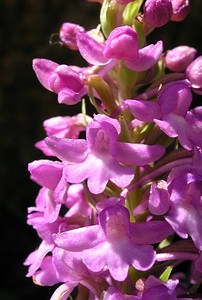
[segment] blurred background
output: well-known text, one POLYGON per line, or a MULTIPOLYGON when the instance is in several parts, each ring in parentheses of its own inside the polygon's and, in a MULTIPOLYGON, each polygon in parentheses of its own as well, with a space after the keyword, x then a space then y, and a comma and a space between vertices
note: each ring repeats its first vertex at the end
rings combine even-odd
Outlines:
MULTIPOLYGON (((39 187, 29 179, 29 174, 27 170, 27 163, 44 157, 33 145, 45 136, 42 126, 43 120, 60 115, 71 115, 80 112, 80 104, 73 107, 58 104, 56 95, 44 89, 38 82, 32 69, 32 59, 38 57, 50 59, 58 63, 64 63, 68 65, 77 65, 81 66, 83 62, 78 54, 58 45, 50 45, 49 41, 51 34, 58 33, 63 22, 73 22, 83 26, 87 29, 95 28, 99 22, 99 4, 80 0, 71 1, 65 0, 0 0, 0 18, 1 22, 0 31, 0 128, 1 135, 0 150, 0 193, 1 197, 0 204, 0 228, 1 232, 0 249, 0 270, 1 274, 0 289, 0 300, 16 300, 49 299, 55 287, 41 287, 34 285, 31 278, 25 278, 27 268, 23 266, 23 262, 29 253, 37 247, 40 241, 33 230, 26 223, 27 207, 33 206, 39 187)), ((202 55, 202 21, 201 17, 202 1, 198 0, 190 0, 192 8, 187 19, 180 23, 170 23, 164 27, 157 30, 152 35, 153 43, 162 38, 166 50, 182 44, 198 48, 198 55, 202 55)))

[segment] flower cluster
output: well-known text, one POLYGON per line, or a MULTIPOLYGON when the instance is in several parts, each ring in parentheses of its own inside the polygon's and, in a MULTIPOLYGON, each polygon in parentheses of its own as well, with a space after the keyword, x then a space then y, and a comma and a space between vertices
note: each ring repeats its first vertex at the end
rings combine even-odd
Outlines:
POLYGON ((74 51, 78 51, 86 62, 86 67, 71 66, 54 62, 47 59, 37 58, 33 60, 33 68, 39 81, 44 87, 58 96, 58 102, 67 105, 82 103, 81 113, 74 116, 59 116, 50 118, 43 123, 47 138, 36 143, 36 147, 42 151, 47 158, 31 162, 28 167, 32 180, 41 186, 37 197, 35 206, 28 209, 28 224, 34 228, 42 241, 38 248, 27 257, 24 265, 29 266, 27 277, 32 276, 36 284, 46 286, 58 285, 50 300, 65 300, 74 292, 76 299, 91 300, 152 300, 201 299, 199 288, 202 275, 202 106, 196 106, 193 99, 194 93, 202 94, 202 56, 197 56, 197 49, 184 45, 168 50, 164 48, 162 40, 149 45, 147 37, 155 28, 163 26, 170 21, 181 21, 187 16, 190 6, 188 0, 105 0, 97 2, 101 5, 100 24, 96 29, 87 31, 81 26, 68 22, 63 24, 59 33, 60 43, 74 51), (86 114, 85 104, 88 100, 96 113, 92 116, 86 114))

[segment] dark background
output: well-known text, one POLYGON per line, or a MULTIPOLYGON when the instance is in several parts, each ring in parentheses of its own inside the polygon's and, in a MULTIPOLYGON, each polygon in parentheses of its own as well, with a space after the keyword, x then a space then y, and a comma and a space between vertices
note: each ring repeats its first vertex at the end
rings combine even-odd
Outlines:
MULTIPOLYGON (((26 224, 27 206, 33 206, 39 187, 30 180, 26 165, 33 160, 43 158, 42 154, 34 148, 34 143, 45 136, 41 123, 48 118, 60 115, 72 115, 80 111, 80 104, 73 107, 58 104, 56 95, 44 89, 38 82, 32 69, 31 63, 33 58, 38 57, 50 59, 56 62, 72 65, 80 65, 84 63, 78 54, 58 45, 49 45, 50 34, 58 32, 62 23, 67 21, 77 23, 88 29, 95 27, 99 22, 99 4, 86 2, 85 0, 77 0, 73 1, 67 0, 0 0, 0 88, 0 168, 0 226, 1 230, 0 241, 0 272, 1 276, 0 285, 0 300, 30 300, 35 299, 44 300, 49 299, 55 287, 40 287, 33 284, 31 278, 25 278, 27 268, 23 266, 23 262, 28 254, 40 244, 35 232, 26 224)), ((202 21, 201 17, 202 7, 202 0, 191 0, 192 9, 186 20, 180 23, 170 23, 164 27, 157 30, 151 36, 154 42, 161 38, 164 42, 165 50, 183 44, 189 45, 198 49, 198 55, 202 55, 202 21)))

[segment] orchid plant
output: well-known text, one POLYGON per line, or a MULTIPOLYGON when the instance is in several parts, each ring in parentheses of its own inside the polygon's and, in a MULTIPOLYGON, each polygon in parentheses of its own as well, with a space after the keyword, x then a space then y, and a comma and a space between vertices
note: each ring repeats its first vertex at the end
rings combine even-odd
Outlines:
POLYGON ((176 22, 183 20, 189 12, 190 5, 188 0, 100 0, 100 17, 100 23, 97 28, 88 31, 81 26, 69 22, 62 24, 59 34, 60 42, 73 51, 78 51, 86 62, 86 67, 62 65, 44 58, 34 58, 33 68, 40 83, 48 90, 56 94, 59 104, 72 105, 81 102, 81 113, 74 116, 56 116, 44 121, 44 127, 47 137, 43 140, 36 143, 36 147, 42 151, 46 158, 31 162, 28 167, 32 180, 41 186, 34 207, 28 207, 28 224, 34 228, 41 240, 40 246, 27 257, 24 265, 29 266, 27 276, 33 278, 34 283, 44 286, 57 286, 50 300, 65 300, 74 296, 78 300, 150 300, 201 299, 200 286, 202 279, 202 106, 196 106, 193 99, 193 93, 202 94, 202 56, 198 56, 195 48, 184 45, 165 50, 161 40, 149 45, 147 37, 154 29, 166 25, 169 21, 176 22), (87 115, 85 102, 90 102, 95 112, 93 116, 87 115))

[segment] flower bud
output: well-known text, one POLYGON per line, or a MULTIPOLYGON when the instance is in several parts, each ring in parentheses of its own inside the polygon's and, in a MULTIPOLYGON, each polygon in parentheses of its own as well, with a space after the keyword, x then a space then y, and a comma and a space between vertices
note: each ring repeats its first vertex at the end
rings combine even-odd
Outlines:
POLYGON ((190 63, 191 63, 195 56, 197 51, 196 49, 188 46, 180 46, 173 48, 174 49, 168 51, 165 57, 165 64, 167 68, 174 72, 181 72, 185 70, 190 63))
POLYGON ((171 20, 174 21, 180 21, 184 20, 189 12, 190 8, 189 0, 171 0, 173 9, 173 13, 171 17, 171 20))
POLYGON ((172 13, 173 13, 171 0, 148 0, 145 2, 144 9, 144 15, 143 13, 144 20, 146 24, 147 25, 151 27, 160 27, 164 25, 171 19, 172 13))
POLYGON ((67 22, 65 23, 63 23, 60 29, 59 35, 60 39, 64 45, 71 49, 72 50, 76 50, 78 49, 76 41, 76 37, 78 32, 83 32, 84 30, 84 28, 76 24, 71 23, 67 22))
POLYGON ((186 71, 186 77, 190 82, 193 89, 197 94, 202 94, 202 55, 201 55, 193 61, 192 62, 187 68, 186 71))

